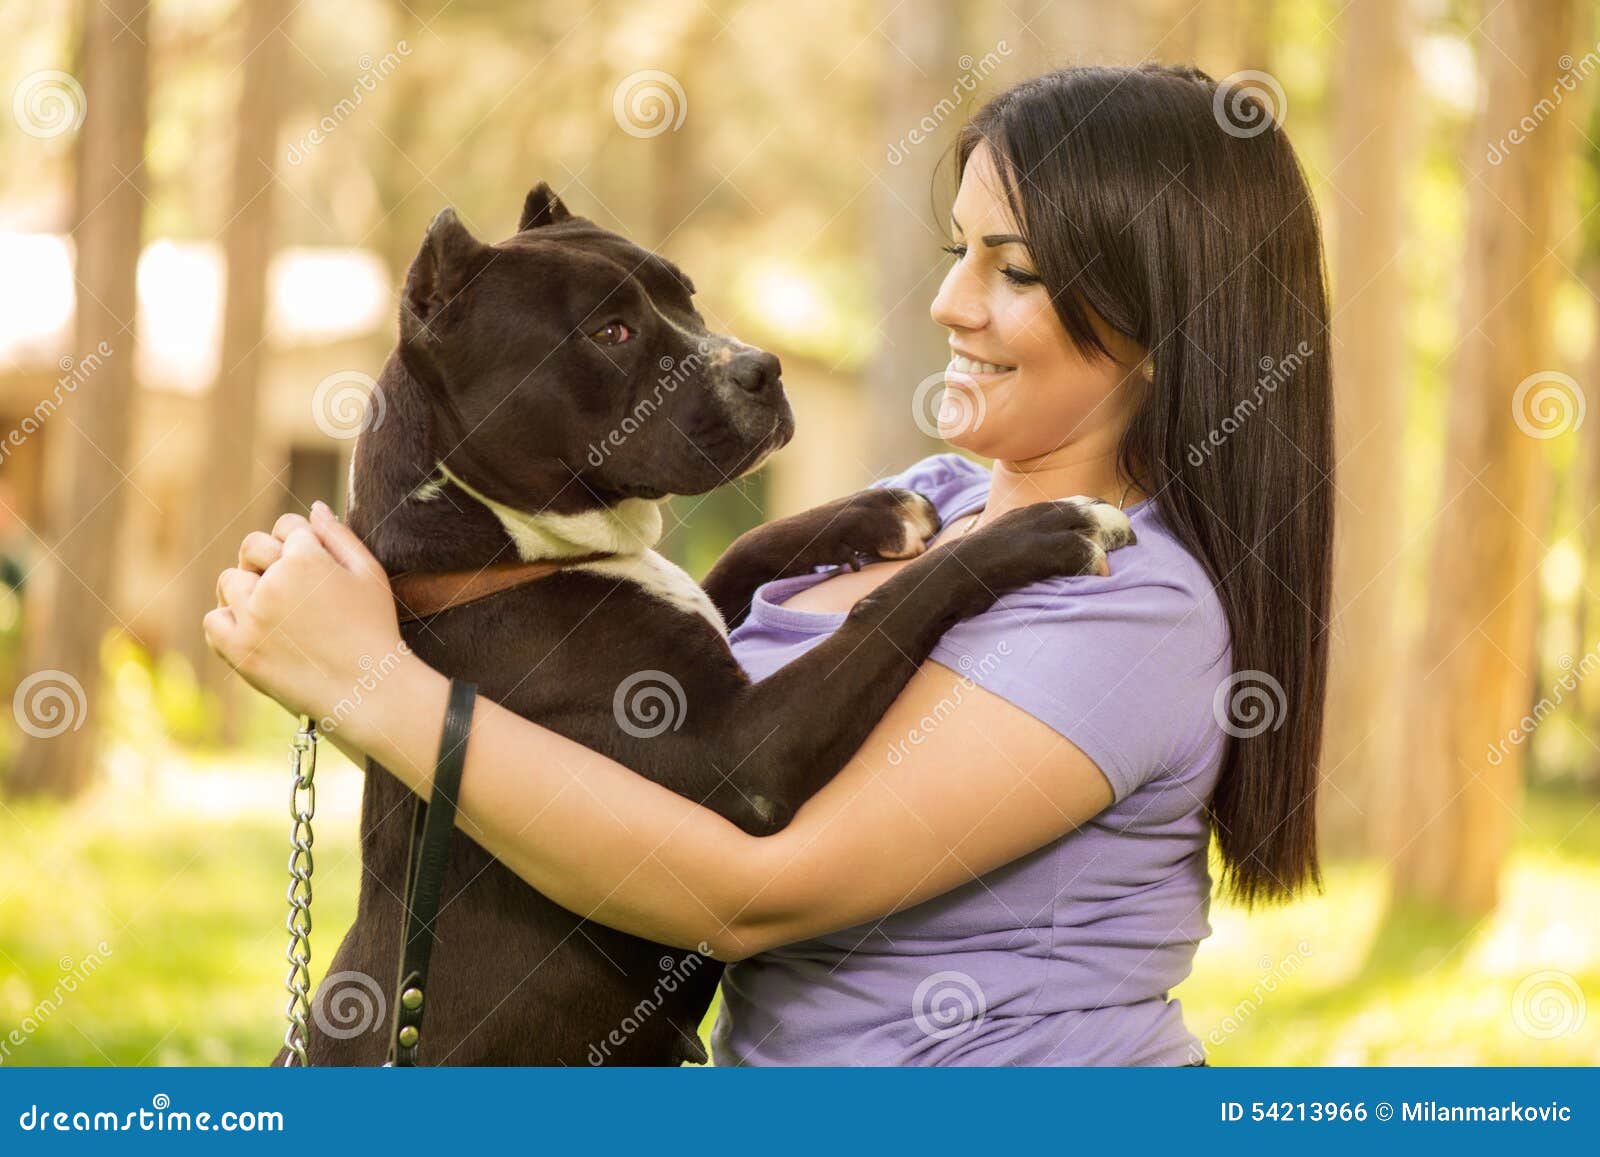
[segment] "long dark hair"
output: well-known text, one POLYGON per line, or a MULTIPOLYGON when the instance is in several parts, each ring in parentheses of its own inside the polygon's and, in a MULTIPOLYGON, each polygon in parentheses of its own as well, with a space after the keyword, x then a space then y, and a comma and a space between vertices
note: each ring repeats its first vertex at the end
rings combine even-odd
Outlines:
POLYGON ((1069 338, 1085 356, 1112 357, 1090 325, 1089 311, 1149 351, 1154 375, 1122 438, 1118 464, 1153 495, 1165 523, 1207 569, 1229 622, 1234 673, 1217 703, 1227 743, 1209 814, 1222 856, 1224 888, 1241 903, 1286 900, 1320 879, 1315 832, 1315 801, 1324 715, 1333 522, 1333 423, 1327 305, 1320 228, 1306 179, 1269 101, 1191 68, 1145 65, 1134 68, 1068 68, 1022 83, 989 101, 960 132, 956 145, 958 179, 977 144, 985 143, 1069 338))

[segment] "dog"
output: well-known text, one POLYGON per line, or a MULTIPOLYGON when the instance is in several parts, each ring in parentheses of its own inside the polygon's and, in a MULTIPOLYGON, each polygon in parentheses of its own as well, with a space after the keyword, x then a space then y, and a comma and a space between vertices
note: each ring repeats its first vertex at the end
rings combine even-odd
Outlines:
MULTIPOLYGON (((1086 574, 1133 536, 1120 509, 1088 498, 1033 504, 933 551, 924 547, 940 526, 931 502, 911 491, 875 487, 741 535, 700 585, 652 549, 663 530, 661 503, 671 495, 699 495, 756 469, 795 432, 776 356, 706 329, 690 278, 668 260, 571 213, 544 182, 528 193, 515 236, 497 244, 480 243, 448 208, 434 219, 404 282, 399 341, 377 382, 384 413, 359 436, 352 463, 348 523, 392 575, 463 571, 519 560, 574 560, 547 576, 403 625, 403 639, 422 659, 521 715, 598 751, 758 835, 776 831, 843 766, 950 625, 985 609, 1001 594, 1057 574, 1086 574), (750 683, 726 643, 761 583, 862 558, 915 560, 858 603, 834 635, 766 680, 750 683), (671 726, 627 719, 622 690, 642 675, 655 680, 671 726)), ((420 1063, 459 1065, 671 1065, 708 1060, 697 1034, 723 966, 705 954, 662 946, 589 921, 547 900, 460 831, 451 846, 438 915, 420 1063)), ((387 990, 399 957, 412 795, 400 781, 369 762, 361 812, 362 877, 357 914, 314 997, 317 1009, 338 1008, 337 982, 356 976, 387 990)), ((317 1015, 308 1029, 311 1065, 380 1065, 389 1041, 384 1023, 355 1035, 317 1015)))

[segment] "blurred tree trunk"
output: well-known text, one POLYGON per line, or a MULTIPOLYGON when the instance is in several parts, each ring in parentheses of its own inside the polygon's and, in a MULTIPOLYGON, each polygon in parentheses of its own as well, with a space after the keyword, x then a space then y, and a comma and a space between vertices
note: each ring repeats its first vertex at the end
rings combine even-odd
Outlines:
POLYGON ((1165 30, 1158 28, 1159 17, 1153 0, 1119 0, 1117 4, 1106 5, 1079 0, 1076 6, 1079 10, 1081 24, 1095 47, 1093 54, 1084 59, 1083 63, 1101 63, 1132 66, 1158 56, 1157 46, 1165 30))
POLYGON ((234 128, 230 200, 221 235, 226 267, 226 289, 218 373, 205 400, 205 463, 194 491, 195 507, 176 629, 177 648, 189 659, 203 686, 220 694, 225 741, 237 738, 240 685, 205 644, 199 625, 204 613, 215 605, 216 574, 236 563, 239 541, 250 529, 258 529, 261 513, 275 498, 275 488, 258 460, 258 396, 266 347, 265 323, 269 290, 267 275, 272 253, 272 213, 279 124, 285 103, 284 38, 276 29, 289 15, 287 0, 249 0, 238 43, 242 77, 234 128))
POLYGON ((1323 753, 1324 787, 1319 798, 1320 834, 1325 850, 1338 855, 1369 852, 1378 839, 1367 819, 1381 803, 1375 785, 1392 782, 1396 774, 1401 650, 1398 639, 1396 561, 1401 542, 1400 505, 1394 498, 1403 467, 1401 457, 1408 375, 1406 370, 1403 202, 1409 146, 1409 35, 1405 5, 1385 0, 1355 0, 1344 10, 1335 151, 1339 194, 1330 199, 1337 221, 1332 339, 1336 390, 1336 458, 1339 478, 1329 696, 1323 753))
MULTIPOLYGON (((719 184, 701 179, 697 139, 708 121, 691 110, 682 124, 639 143, 646 169, 641 188, 647 191, 647 223, 639 242, 656 251, 671 252, 673 241, 694 214, 713 208, 719 197, 733 190, 728 183, 719 184)), ((663 68, 682 86, 687 95, 707 91, 697 82, 696 69, 720 19, 710 7, 699 6, 682 28, 663 68)), ((673 98, 668 115, 675 115, 679 105, 673 98)))
MULTIPOLYGON (((945 335, 927 316, 945 269, 939 247, 947 242, 948 222, 935 221, 930 195, 936 162, 964 115, 958 111, 939 123, 932 139, 900 148, 900 160, 878 169, 869 243, 876 259, 878 308, 882 341, 867 378, 869 469, 874 477, 908 467, 913 462, 946 446, 923 431, 914 419, 913 394, 924 379, 943 368, 950 358, 945 335)), ((896 4, 885 15, 884 33, 893 47, 883 49, 881 140, 901 143, 928 118, 937 118, 940 101, 949 100, 959 72, 959 10, 954 0, 930 0, 922 5, 896 4)), ((938 189, 942 213, 948 209, 949 188, 938 189)), ((924 403, 923 413, 932 414, 935 408, 924 403)))
POLYGON ((1467 164, 1480 171, 1470 182, 1461 343, 1457 346, 1437 536, 1429 579, 1429 610, 1412 671, 1413 698, 1406 715, 1407 753, 1393 786, 1395 899, 1420 900, 1470 917, 1493 909, 1522 786, 1524 745, 1504 742, 1527 707, 1537 590, 1536 570, 1547 520, 1549 477, 1543 466, 1543 442, 1529 433, 1527 399, 1514 395, 1520 382, 1550 369, 1549 306, 1559 260, 1553 252, 1553 201, 1563 188, 1561 162, 1567 131, 1560 105, 1550 106, 1562 54, 1572 49, 1573 0, 1546 0, 1535 5, 1494 5, 1484 21, 1479 64, 1487 75, 1487 99, 1473 132, 1467 164), (1544 113, 1537 127, 1486 164, 1486 152, 1537 109, 1544 113))
POLYGON ((1165 0, 1160 16, 1161 26, 1157 33, 1159 45, 1157 58, 1163 62, 1177 64, 1198 64, 1206 26, 1211 15, 1211 0, 1165 0))
POLYGON ((1165 59, 1166 44, 1159 44, 1176 17, 1165 3, 1154 0, 1120 0, 1115 4, 1105 4, 1098 0, 1051 0, 1036 17, 1031 27, 1047 43, 1057 66, 1135 65, 1148 58, 1165 59))
MULTIPOLYGON (((1600 563, 1600 418, 1590 414, 1580 429, 1581 444, 1573 467, 1574 505, 1577 516, 1583 579, 1577 595, 1578 645, 1584 655, 1600 646, 1600 563)), ((1576 720, 1581 734, 1600 745, 1600 686, 1580 685, 1576 720)), ((1600 304, 1600 246, 1592 246, 1581 271, 1591 299, 1600 304)), ((1585 374, 1578 378, 1588 388, 1600 382, 1600 331, 1591 342, 1585 374)), ((1589 150, 1588 163, 1600 169, 1600 155, 1589 150)), ((1590 755, 1582 749, 1580 759, 1587 756, 1592 763, 1600 763, 1600 755, 1590 755)))
MULTIPOLYGON (((1573 467, 1574 507, 1577 516, 1583 580, 1579 585, 1577 610, 1579 645, 1584 654, 1600 645, 1600 560, 1600 417, 1591 414, 1581 428, 1579 450, 1573 467)), ((1600 223, 1589 216, 1575 225, 1583 240, 1579 271, 1595 307, 1590 310, 1595 333, 1591 341, 1585 373, 1578 377, 1589 388, 1600 381, 1600 223)), ((1586 682, 1580 687, 1577 720, 1581 734, 1600 746, 1600 686, 1586 682)), ((1580 150, 1590 191, 1600 189, 1600 150, 1589 148, 1580 150)), ((1591 141, 1600 130, 1600 100, 1590 100, 1584 131, 1591 141)), ((1591 40, 1600 23, 1592 12, 1582 35, 1591 40)), ((1580 755, 1600 764, 1600 756, 1580 755)))
MULTIPOLYGON (((1232 24, 1233 50, 1237 54, 1234 69, 1243 70, 1272 71, 1276 3, 1272 0, 1236 0, 1237 8, 1232 24)), ((1350 38, 1360 36, 1359 25, 1349 20, 1350 8, 1342 9, 1348 33, 1342 51, 1348 53, 1351 49, 1350 38)), ((1403 9, 1405 0, 1387 0, 1388 6, 1398 10, 1403 9)), ((1402 14, 1397 11, 1385 19, 1400 19, 1402 14)))
MULTIPOLYGON (((422 142, 427 138, 429 88, 434 79, 427 73, 420 58, 415 57, 386 80, 388 90, 383 105, 383 136, 387 138, 372 169, 382 216, 376 227, 376 241, 392 279, 398 285, 416 256, 429 221, 443 205, 438 202, 438 192, 423 180, 424 174, 413 159, 424 153, 422 142)), ((390 6, 390 18, 396 31, 396 41, 405 41, 415 49, 428 36, 413 5, 397 0, 390 6)), ((521 200, 514 192, 510 195, 513 210, 520 208, 521 200)))
POLYGON ((34 690, 13 708, 24 735, 6 786, 11 794, 75 795, 91 783, 102 715, 100 649, 103 635, 112 624, 118 562, 117 533, 122 523, 135 397, 136 273, 141 241, 148 84, 148 6, 145 0, 84 0, 81 17, 80 76, 87 110, 76 145, 74 228, 76 295, 74 346, 78 383, 45 430, 47 454, 43 537, 49 551, 26 607, 25 670, 34 690))

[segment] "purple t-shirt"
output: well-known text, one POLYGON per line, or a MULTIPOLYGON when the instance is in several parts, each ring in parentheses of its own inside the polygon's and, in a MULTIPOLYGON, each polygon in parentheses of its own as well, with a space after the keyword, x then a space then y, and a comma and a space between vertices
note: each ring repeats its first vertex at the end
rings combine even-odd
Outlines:
MULTIPOLYGON (((1154 498, 1127 508, 1138 542, 1111 554, 1111 575, 1050 579, 1000 598, 990 610, 951 629, 931 654, 934 660, 1049 725, 1093 759, 1113 788, 1114 803, 1080 828, 980 879, 882 919, 781 947, 730 965, 722 981, 723 1004, 711 1036, 717 1065, 1183 1065, 1203 1055, 1168 992, 1189 974, 1197 944, 1209 933, 1208 830, 1204 810, 1217 778, 1225 735, 1213 711, 1213 697, 1232 669, 1226 618, 1202 566, 1162 524, 1154 498)), ((763 585, 731 641, 736 658, 754 680, 763 679, 837 630, 845 614, 785 608, 786 598, 834 573, 823 570, 763 585)), ((932 499, 946 523, 987 503, 990 471, 954 453, 943 453, 873 485, 908 487, 932 499)), ((993 752, 974 750, 972 775, 979 777, 993 752)))

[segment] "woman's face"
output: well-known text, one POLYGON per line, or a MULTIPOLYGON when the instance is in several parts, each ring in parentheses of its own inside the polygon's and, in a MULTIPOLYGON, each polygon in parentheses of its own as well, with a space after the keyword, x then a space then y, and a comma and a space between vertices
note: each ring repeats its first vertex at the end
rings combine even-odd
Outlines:
POLYGON ((1072 444, 1098 452, 1114 449, 1133 409, 1136 390, 1118 388, 1141 380, 1134 367, 1144 352, 1091 314, 1096 331, 1118 360, 1087 360, 1073 346, 1039 277, 1021 228, 1010 212, 989 149, 981 144, 970 154, 952 210, 953 263, 930 308, 932 319, 948 330, 952 356, 946 371, 946 389, 937 420, 941 437, 982 456, 1009 461, 1027 461, 1072 444))

